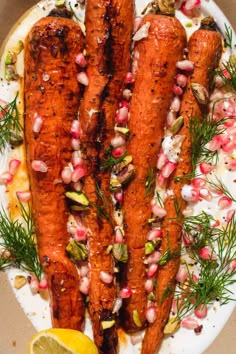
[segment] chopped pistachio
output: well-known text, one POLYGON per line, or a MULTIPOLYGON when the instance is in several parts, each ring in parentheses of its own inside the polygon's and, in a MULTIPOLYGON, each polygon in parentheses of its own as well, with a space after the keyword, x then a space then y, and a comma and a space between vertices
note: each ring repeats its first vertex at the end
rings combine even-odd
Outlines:
POLYGON ((73 191, 69 191, 65 193, 66 197, 72 200, 73 201, 78 203, 84 206, 88 206, 89 205, 89 201, 84 193, 80 192, 73 191))
POLYGON ((122 184, 122 185, 127 183, 134 177, 135 171, 135 167, 131 164, 129 164, 127 168, 127 171, 121 175, 119 176, 117 176, 118 181, 122 184))
POLYGON ((207 90, 203 85, 196 83, 191 83, 191 87, 193 94, 198 102, 199 103, 203 105, 204 105, 208 104, 209 100, 209 94, 207 90))
POLYGON ((27 282, 27 280, 25 276, 20 275, 16 275, 14 279, 14 288, 19 289, 23 287, 27 282))
POLYGON ((77 212, 89 210, 89 207, 87 206, 76 204, 72 204, 74 205, 70 205, 70 210, 73 211, 77 212))
POLYGON ((141 326, 142 328, 142 325, 139 314, 137 310, 133 310, 133 320, 136 326, 140 328, 141 326))
POLYGON ((71 240, 66 247, 66 250, 69 255, 76 261, 82 261, 86 260, 88 256, 88 252, 86 247, 84 244, 77 242, 76 242, 73 240, 71 240))
POLYGON ((23 142, 23 136, 19 133, 13 130, 10 130, 10 141, 9 141, 12 146, 20 146, 23 142))
POLYGON ((113 245, 112 252, 113 250, 113 255, 116 260, 120 262, 125 263, 128 261, 128 250, 127 245, 123 244, 116 243, 113 245))
POLYGON ((19 76, 17 72, 14 64, 7 64, 9 65, 5 65, 5 79, 8 81, 12 81, 17 80, 19 76))
POLYGON ((110 183, 110 189, 111 191, 115 191, 121 188, 122 186, 120 182, 119 182, 117 178, 111 178, 110 183))
POLYGON ((149 293, 147 297, 149 301, 155 302, 156 301, 156 297, 154 293, 152 292, 150 293, 149 293))
POLYGON ((110 254, 113 248, 113 245, 109 245, 106 250, 106 254, 110 254))
POLYGON ((65 6, 65 2, 67 1, 63 0, 55 0, 55 6, 57 7, 61 7, 65 6))
POLYGON ((169 132, 174 135, 175 134, 177 134, 180 130, 182 127, 184 123, 184 119, 183 116, 179 116, 173 123, 169 129, 168 128, 168 132, 169 132))
POLYGON ((164 328, 164 334, 172 334, 174 333, 179 329, 180 325, 180 321, 174 317, 170 317, 165 327, 164 328))
POLYGON ((116 131, 114 132, 120 133, 126 136, 128 136, 130 132, 130 130, 128 128, 115 126, 114 130, 116 131))
POLYGON ((113 171, 116 173, 120 172, 121 171, 132 162, 132 156, 130 155, 128 155, 124 157, 123 161, 113 167, 113 171))
POLYGON ((102 321, 101 323, 103 330, 109 329, 110 328, 114 326, 115 324, 115 320, 109 320, 107 321, 102 321))
POLYGON ((145 248, 145 255, 148 255, 154 252, 155 248, 155 244, 151 241, 147 242, 146 241, 145 248))
POLYGON ((17 56, 15 52, 9 51, 6 56, 5 63, 5 65, 8 65, 15 64, 17 60, 17 56))

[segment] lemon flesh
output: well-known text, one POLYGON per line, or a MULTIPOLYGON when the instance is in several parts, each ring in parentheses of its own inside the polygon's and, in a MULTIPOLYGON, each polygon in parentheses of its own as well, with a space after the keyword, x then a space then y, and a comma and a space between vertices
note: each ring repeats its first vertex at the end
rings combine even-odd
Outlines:
POLYGON ((98 349, 90 338, 81 332, 75 330, 67 329, 62 329, 54 328, 52 329, 44 330, 39 332, 33 336, 29 344, 28 351, 29 354, 91 354, 98 354, 98 349))

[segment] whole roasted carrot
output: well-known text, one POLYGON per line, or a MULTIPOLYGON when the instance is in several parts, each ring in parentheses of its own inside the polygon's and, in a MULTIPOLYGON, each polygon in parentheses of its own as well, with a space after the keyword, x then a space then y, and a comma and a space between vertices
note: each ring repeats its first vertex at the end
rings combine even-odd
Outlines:
POLYGON ((80 27, 70 19, 50 16, 40 20, 32 27, 25 41, 25 76, 24 81, 25 103, 25 136, 28 167, 32 196, 32 206, 36 224, 36 232, 40 259, 49 284, 49 290, 51 298, 52 321, 54 327, 81 329, 84 321, 84 306, 82 296, 79 290, 79 276, 75 266, 66 255, 65 249, 69 240, 69 236, 67 231, 68 211, 65 198, 65 189, 61 182, 61 173, 63 169, 71 160, 71 150, 70 133, 71 125, 77 114, 79 104, 80 86, 77 80, 77 68, 75 62, 75 56, 83 50, 84 40, 80 27))
POLYGON ((184 48, 186 44, 186 36, 184 28, 176 18, 160 14, 148 14, 143 19, 142 26, 149 30, 147 36, 136 42, 134 50, 134 87, 131 101, 129 126, 130 130, 130 141, 128 145, 129 154, 132 155, 136 173, 134 180, 130 183, 125 191, 124 209, 125 221, 125 236, 129 251, 129 259, 122 272, 122 286, 128 286, 132 293, 131 297, 124 300, 124 305, 121 311, 121 323, 127 331, 136 331, 146 326, 145 308, 146 310, 147 296, 144 286, 146 275, 146 268, 144 263, 145 251, 145 245, 149 228, 148 220, 151 216, 151 201, 154 190, 148 191, 147 186, 149 171, 155 171, 157 155, 160 145, 167 113, 173 97, 173 89, 176 72, 176 62, 182 58, 184 48))
POLYGON ((191 139, 189 127, 190 120, 203 117, 201 105, 192 92, 192 84, 197 84, 202 86, 208 91, 210 88, 211 71, 218 66, 222 51, 222 40, 220 34, 214 30, 214 23, 212 18, 203 19, 201 28, 193 33, 189 40, 188 47, 188 59, 194 63, 194 69, 188 80, 186 90, 183 96, 180 112, 184 119, 184 127, 177 133, 185 137, 183 143, 178 165, 172 177, 168 188, 173 191, 173 195, 169 196, 164 203, 164 207, 167 213, 162 225, 163 233, 163 237, 161 247, 161 254, 177 255, 168 259, 163 266, 160 266, 157 276, 157 284, 155 292, 156 302, 157 317, 156 321, 147 328, 143 342, 142 349, 142 354, 155 354, 158 350, 164 336, 164 328, 168 319, 176 283, 175 279, 179 266, 178 250, 180 252, 181 231, 183 219, 182 212, 187 205, 181 196, 182 185, 187 181, 182 177, 191 174, 191 139), (180 214, 177 219, 176 200, 178 201, 180 214), (182 179, 178 180, 181 175, 182 179))

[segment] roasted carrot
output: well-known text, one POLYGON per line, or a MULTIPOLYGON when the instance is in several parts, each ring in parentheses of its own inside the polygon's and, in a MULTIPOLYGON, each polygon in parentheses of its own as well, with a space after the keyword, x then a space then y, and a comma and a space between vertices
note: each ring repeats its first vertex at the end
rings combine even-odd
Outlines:
POLYGON ((142 26, 149 26, 148 36, 138 41, 135 46, 134 53, 134 87, 131 101, 129 126, 130 130, 130 141, 128 145, 129 154, 133 156, 133 161, 136 171, 136 175, 125 191, 124 209, 125 221, 125 236, 129 251, 129 259, 121 273, 122 286, 128 286, 132 292, 131 298, 124 300, 124 305, 121 311, 121 323, 127 331, 137 331, 146 325, 145 311, 147 299, 147 295, 144 288, 144 284, 146 276, 144 260, 145 254, 144 249, 149 229, 148 220, 151 216, 151 205, 152 193, 147 193, 145 188, 149 169, 155 170, 157 154, 161 141, 167 113, 173 97, 173 89, 176 71, 176 62, 182 58, 184 48, 186 44, 186 36, 185 31, 181 24, 176 18, 158 14, 148 14, 143 19, 142 26))
POLYGON ((82 295, 79 290, 79 276, 75 266, 67 256, 65 250, 69 237, 67 230, 68 212, 64 193, 65 189, 61 181, 61 173, 64 167, 70 162, 71 154, 70 130, 72 122, 76 117, 79 105, 80 86, 77 80, 77 68, 75 62, 75 56, 83 50, 84 40, 80 27, 68 18, 55 18, 51 16, 40 20, 32 27, 25 41, 25 76, 24 81, 25 103, 25 135, 28 169, 30 179, 32 196, 32 206, 36 224, 36 232, 38 243, 39 257, 48 280, 51 299, 52 318, 53 326, 67 328, 81 329, 84 321, 84 307, 82 295), (36 128, 37 118, 40 122, 41 129, 36 128))
MULTIPOLYGON (((183 96, 180 113, 184 118, 184 127, 177 133, 185 137, 183 142, 179 162, 170 182, 169 189, 173 191, 173 195, 169 196, 164 203, 164 207, 167 213, 166 217, 162 224, 163 236, 161 247, 161 251, 162 255, 168 251, 173 254, 180 250, 181 232, 183 217, 181 214, 186 205, 181 196, 181 191, 183 184, 187 181, 182 177, 191 174, 191 140, 189 128, 190 120, 196 118, 203 118, 201 106, 192 93, 191 84, 196 83, 201 85, 208 91, 210 88, 210 79, 212 70, 218 66, 222 51, 222 40, 220 34, 213 30, 210 30, 208 26, 212 24, 212 19, 208 18, 202 21, 202 27, 198 30, 194 32, 189 41, 188 48, 188 59, 194 63, 194 68, 193 72, 188 79, 186 90, 183 96), (179 214, 179 218, 177 218, 176 211, 176 199, 180 205, 179 214), (181 176, 181 182, 177 179, 181 176)), ((142 354, 155 354, 159 348, 164 335, 164 328, 168 319, 176 283, 175 279, 179 266, 179 256, 168 259, 166 264, 160 267, 157 277, 157 284, 155 294, 156 298, 157 318, 155 322, 147 328, 143 342, 142 349, 142 354)))

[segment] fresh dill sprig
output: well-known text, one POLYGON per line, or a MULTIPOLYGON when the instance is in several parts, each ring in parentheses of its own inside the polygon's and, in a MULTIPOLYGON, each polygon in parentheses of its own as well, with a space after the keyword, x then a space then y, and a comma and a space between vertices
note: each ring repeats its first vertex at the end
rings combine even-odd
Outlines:
POLYGON ((236 202, 236 198, 232 195, 227 187, 220 178, 216 177, 216 181, 211 180, 207 179, 207 183, 216 191, 223 193, 223 194, 231 199, 232 199, 232 201, 236 202))
POLYGON ((214 137, 223 133, 225 129, 221 127, 226 118, 221 119, 217 122, 210 118, 206 118, 203 120, 197 117, 190 120, 190 125, 189 130, 190 128, 191 148, 191 164, 193 173, 195 173, 196 168, 197 164, 203 161, 206 162, 213 162, 211 161, 217 162, 218 156, 218 152, 209 150, 206 146, 214 137))
POLYGON ((144 199, 146 199, 146 198, 154 193, 155 185, 155 172, 153 167, 149 166, 147 170, 147 173, 145 185, 145 192, 144 199))
POLYGON ((112 148, 110 147, 105 150, 105 158, 101 160, 100 167, 102 171, 107 171, 112 170, 112 168, 120 163, 122 163, 127 155, 127 150, 121 157, 117 158, 114 158, 112 155, 112 148))
POLYGON ((233 45, 233 31, 231 27, 226 25, 227 24, 224 24, 225 30, 224 43, 224 47, 227 48, 227 47, 231 49, 232 49, 233 45))
POLYGON ((155 195, 156 193, 156 198, 158 201, 159 204, 163 209, 164 205, 163 200, 159 192, 157 190, 156 192, 155 195))
POLYGON ((97 203, 89 203, 96 209, 98 217, 98 218, 103 219, 101 218, 105 219, 113 228, 113 224, 110 211, 112 205, 112 201, 110 197, 105 196, 103 192, 99 186, 97 182, 96 183, 96 193, 98 198, 97 203))
POLYGON ((229 60, 227 61, 228 62, 222 63, 222 69, 219 69, 214 71, 214 75, 218 75, 222 80, 225 87, 230 91, 234 93, 236 92, 236 61, 235 56, 231 56, 229 60))
POLYGON ((42 273, 42 268, 40 264, 37 252, 34 236, 34 223, 30 206, 28 212, 25 207, 20 202, 21 213, 22 219, 23 217, 23 222, 18 221, 20 220, 13 221, 7 214, 5 210, 0 211, 0 245, 4 249, 4 253, 0 254, 0 269, 9 266, 13 266, 35 274, 38 279, 40 280, 42 273))
POLYGON ((184 225, 184 229, 190 236, 194 235, 193 242, 188 245, 189 254, 194 263, 199 265, 200 271, 199 280, 195 281, 192 276, 192 271, 189 265, 185 264, 189 275, 187 281, 178 285, 175 295, 177 302, 177 318, 180 319, 191 311, 196 309, 200 305, 207 305, 212 304, 215 300, 219 300, 222 306, 230 301, 236 300, 230 288, 236 281, 236 268, 230 268, 230 263, 236 259, 236 219, 233 215, 231 221, 221 228, 212 227, 210 223, 215 219, 203 212, 197 216, 187 217, 184 225), (200 248, 210 245, 213 254, 217 255, 217 259, 213 258, 208 260, 201 258, 199 252, 200 248))
POLYGON ((179 258, 181 254, 181 248, 179 247, 171 248, 170 244, 170 240, 168 234, 167 236, 167 241, 168 245, 166 251, 165 250, 163 254, 162 252, 160 259, 159 257, 158 263, 160 266, 164 266, 166 263, 172 259, 179 258))
POLYGON ((19 135, 23 130, 23 128, 20 122, 20 114, 17 105, 17 101, 18 93, 13 100, 5 106, 4 107, 0 105, 0 112, 2 117, 0 120, 0 132, 1 130, 0 139, 0 152, 4 149, 7 144, 11 141, 12 133, 19 135))

